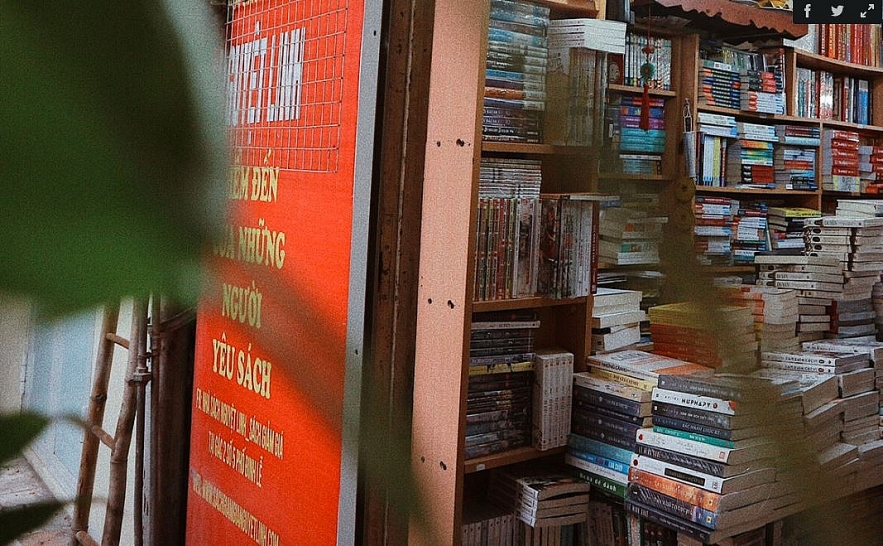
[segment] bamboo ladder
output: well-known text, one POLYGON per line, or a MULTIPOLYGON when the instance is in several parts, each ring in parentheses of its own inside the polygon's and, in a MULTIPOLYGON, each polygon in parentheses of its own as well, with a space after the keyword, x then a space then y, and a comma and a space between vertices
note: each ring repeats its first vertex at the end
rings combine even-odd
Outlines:
POLYGON ((137 422, 136 435, 134 541, 135 546, 143 545, 142 505, 143 501, 143 464, 145 389, 151 376, 147 363, 151 356, 147 351, 147 302, 141 298, 133 301, 131 339, 127 340, 116 334, 120 308, 119 303, 105 307, 102 324, 102 335, 96 361, 80 466, 70 546, 98 546, 98 542, 88 533, 99 447, 103 444, 111 449, 109 485, 104 527, 101 546, 119 546, 125 502, 128 459, 133 429, 137 422), (113 436, 102 428, 115 344, 125 348, 128 352, 124 391, 115 433, 113 436))

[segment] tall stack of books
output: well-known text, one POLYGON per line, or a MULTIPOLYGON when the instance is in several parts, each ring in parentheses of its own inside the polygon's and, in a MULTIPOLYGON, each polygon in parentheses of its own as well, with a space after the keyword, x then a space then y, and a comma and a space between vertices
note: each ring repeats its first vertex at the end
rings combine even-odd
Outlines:
POLYGON ((742 122, 737 122, 739 138, 728 146, 726 158, 726 180, 728 186, 760 188, 775 188, 774 151, 774 142, 778 141, 774 126, 742 122))
POLYGON ((777 78, 777 74, 773 71, 761 70, 745 70, 740 73, 741 88, 740 101, 740 108, 745 111, 782 115, 785 114, 784 85, 781 76, 777 78))
POLYGON ((548 61, 547 32, 549 24, 549 8, 544 6, 518 0, 492 0, 490 12, 482 136, 486 140, 535 143, 542 141, 543 118, 546 102, 546 70, 548 61))
POLYGON ((658 97, 650 97, 646 107, 640 95, 630 94, 610 95, 607 111, 608 122, 610 127, 610 146, 617 154, 616 159, 621 167, 623 173, 630 174, 656 175, 661 173, 662 156, 666 151, 665 100, 658 97), (640 125, 644 107, 648 108, 648 130, 643 130, 640 125))
POLYGON ((731 242, 733 221, 740 202, 726 197, 696 196, 694 200, 694 249, 700 263, 704 265, 712 265, 719 266, 732 265, 732 246, 731 242))
POLYGON ((702 378, 662 375, 653 394, 654 429, 638 431, 636 455, 631 468, 626 510, 643 518, 662 524, 707 543, 716 543, 720 538, 753 528, 779 501, 774 486, 776 471, 773 460, 779 449, 771 434, 771 423, 776 414, 769 409, 778 405, 781 391, 768 381, 742 376, 715 376, 702 378))
POLYGON ((664 225, 668 217, 649 214, 643 211, 622 207, 602 207, 600 213, 600 227, 599 262, 611 265, 624 265, 659 264, 659 250, 662 238, 664 225))
POLYGON ((755 259, 760 277, 757 281, 758 284, 797 291, 799 318, 797 325, 798 338, 801 342, 823 338, 830 327, 830 317, 827 313, 827 309, 836 298, 842 298, 843 275, 839 260, 829 257, 794 255, 757 255, 755 259))
MULTIPOLYGON (((728 301, 735 305, 741 305, 749 308, 754 318, 756 335, 761 351, 788 351, 800 349, 800 342, 797 336, 797 325, 799 310, 797 292, 793 290, 780 289, 768 286, 758 286, 740 285, 733 288, 725 289, 728 301)), ((763 278, 764 273, 758 273, 759 278, 763 278)))
POLYGON ((735 117, 730 115, 702 112, 698 112, 699 147, 697 157, 697 173, 696 184, 705 186, 720 187, 725 186, 725 172, 728 145, 731 141, 739 136, 735 117))
POLYGON ((863 199, 859 200, 853 199, 838 199, 835 214, 837 216, 860 218, 871 218, 883 216, 883 200, 879 199, 863 199))
POLYGON ((726 108, 739 109, 741 105, 741 80, 739 72, 730 64, 702 58, 699 65, 699 92, 698 101, 699 105, 722 107, 726 108))
POLYGON ((860 145, 859 148, 859 166, 860 188, 863 193, 883 193, 883 146, 860 145))
POLYGON ((646 314, 640 307, 642 296, 640 291, 617 289, 613 288, 599 287, 593 297, 592 316, 592 352, 597 353, 609 352, 638 344, 641 338, 640 322, 647 320, 646 314))
POLYGON ((768 211, 768 220, 772 250, 798 249, 803 250, 805 247, 803 233, 806 218, 817 218, 822 216, 821 212, 817 210, 803 207, 770 207, 768 211))
POLYGON ((562 532, 572 536, 572 526, 587 523, 590 485, 568 474, 564 468, 543 466, 532 464, 522 464, 491 470, 487 497, 494 503, 506 509, 514 511, 516 519, 523 524, 518 534, 524 534, 518 544, 537 546, 553 543, 560 544, 562 532))
POLYGON ((650 327, 652 335, 654 353, 678 359, 699 363, 716 368, 726 366, 731 369, 753 369, 756 365, 756 352, 758 347, 754 330, 754 318, 749 308, 736 306, 720 306, 711 311, 703 309, 692 301, 655 306, 649 309, 650 327))
POLYGON ((742 201, 734 219, 732 247, 734 264, 753 264, 755 253, 764 252, 768 250, 768 228, 767 221, 768 205, 762 201, 742 201))
POLYGON ((796 125, 777 125, 775 129, 780 143, 774 148, 774 160, 776 187, 782 189, 795 190, 814 191, 818 189, 816 178, 816 156, 821 143, 819 127, 796 125))
POLYGON ((533 311, 476 313, 473 318, 470 342, 470 360, 467 405, 465 455, 467 459, 497 453, 521 446, 529 445, 531 441, 531 407, 534 361, 534 338, 540 323, 533 311))
POLYGON ((837 191, 856 192, 860 191, 859 164, 859 133, 852 131, 826 128, 822 134, 821 160, 822 188, 826 190, 837 191))
POLYGON ((482 158, 479 177, 479 203, 477 209, 474 290, 475 301, 483 301, 534 296, 537 290, 538 247, 539 225, 539 200, 541 180, 541 162, 537 160, 510 158, 482 158))
POLYGON ((537 295, 559 298, 583 297, 595 291, 597 281, 599 200, 604 199, 594 194, 541 194, 540 232, 538 242, 539 256, 538 260, 537 295))
POLYGON ((532 408, 532 446, 541 451, 565 446, 570 429, 571 416, 572 380, 574 361, 574 354, 565 351, 552 349, 536 350, 532 408))

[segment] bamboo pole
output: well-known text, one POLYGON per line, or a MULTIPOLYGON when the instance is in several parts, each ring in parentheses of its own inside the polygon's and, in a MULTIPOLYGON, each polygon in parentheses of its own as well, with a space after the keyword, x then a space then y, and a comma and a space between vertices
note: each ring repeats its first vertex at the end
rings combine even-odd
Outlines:
POLYGON ((146 347, 146 302, 142 299, 137 298, 133 301, 132 322, 129 352, 126 373, 126 382, 115 437, 115 446, 111 453, 110 468, 109 490, 102 541, 102 546, 118 546, 120 538, 125 502, 128 455, 131 442, 136 409, 137 390, 135 384, 135 373, 146 347))
POLYGON ((115 304, 106 306, 104 310, 102 324, 102 336, 96 358, 92 391, 90 396, 89 411, 87 418, 80 464, 74 515, 72 526, 72 535, 70 546, 79 546, 80 542, 76 535, 81 532, 86 533, 88 529, 93 493, 98 450, 100 446, 98 436, 92 432, 92 427, 102 427, 107 397, 107 391, 113 356, 114 342, 110 336, 115 336, 119 315, 119 301, 115 304))

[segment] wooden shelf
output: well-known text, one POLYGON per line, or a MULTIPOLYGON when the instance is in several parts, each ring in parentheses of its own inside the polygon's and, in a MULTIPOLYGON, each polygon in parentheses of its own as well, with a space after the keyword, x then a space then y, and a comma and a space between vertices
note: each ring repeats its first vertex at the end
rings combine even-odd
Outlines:
POLYGON ((482 152, 519 154, 530 155, 594 155, 594 149, 590 147, 574 146, 564 146, 544 144, 535 144, 489 141, 482 141, 481 146, 482 152))
POLYGON ((664 175, 644 175, 636 174, 614 173, 600 173, 597 178, 604 180, 637 180, 642 181, 642 180, 658 182, 669 182, 673 180, 672 178, 664 175))
POLYGON ((472 307, 473 312, 499 311, 508 310, 551 307, 582 304, 586 303, 587 297, 569 298, 562 298, 558 299, 545 297, 533 297, 531 298, 526 298, 473 302, 472 307))
POLYGON ((497 454, 471 459, 465 461, 465 473, 471 473, 478 472, 517 463, 564 453, 567 447, 561 447, 543 451, 538 450, 532 447, 523 447, 497 454))
MULTIPOLYGON (((607 84, 608 91, 612 91, 634 93, 643 93, 643 88, 639 87, 617 84, 607 84)), ((675 97, 678 95, 675 91, 660 89, 649 89, 648 94, 652 96, 671 97, 675 97)))
POLYGON ((817 54, 795 49, 796 58, 798 66, 818 70, 824 70, 866 79, 870 79, 883 76, 883 67, 873 67, 830 58, 817 54))
POLYGON ((879 199, 883 199, 883 194, 875 193, 847 192, 845 191, 823 190, 823 195, 827 197, 843 197, 860 198, 879 199))
POLYGON ((553 16, 558 15, 589 17, 593 18, 597 16, 599 11, 596 3, 592 0, 533 0, 537 3, 549 7, 552 11, 553 16))
POLYGON ((786 197, 787 196, 813 196, 818 195, 818 191, 798 190, 766 189, 722 187, 702 186, 696 185, 696 192, 707 193, 736 194, 753 194, 774 195, 786 197))
POLYGON ((883 132, 883 127, 879 126, 853 123, 834 120, 821 120, 822 127, 831 127, 841 129, 876 132, 883 132))
POLYGON ((780 115, 746 111, 723 107, 708 105, 698 105, 696 110, 703 112, 716 113, 730 115, 737 117, 748 118, 766 121, 809 124, 818 125, 822 122, 817 119, 807 118, 789 115, 780 115))

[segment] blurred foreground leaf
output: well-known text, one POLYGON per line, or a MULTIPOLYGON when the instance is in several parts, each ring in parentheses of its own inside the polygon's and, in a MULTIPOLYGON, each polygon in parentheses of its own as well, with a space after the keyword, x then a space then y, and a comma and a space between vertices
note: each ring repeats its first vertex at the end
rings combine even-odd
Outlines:
POLYGON ((206 2, 164 2, 160 0, 121 3, 100 0, 84 5, 0 0, 0 150, 0 174, 5 190, 0 203, 0 289, 36 296, 49 311, 66 311, 152 289, 180 297, 194 295, 199 252, 217 221, 223 220, 222 199, 211 197, 211 188, 220 188, 225 172, 226 141, 223 120, 223 87, 216 73, 220 49, 220 27, 211 23, 206 2))
POLYGON ((0 415, 0 460, 1 464, 21 454, 26 446, 38 436, 48 424, 49 420, 44 416, 32 413, 22 413, 18 414, 8 414, 0 415))
POLYGON ((0 545, 8 544, 30 531, 37 528, 50 519, 65 503, 57 501, 45 501, 11 509, 0 511, 0 545))

